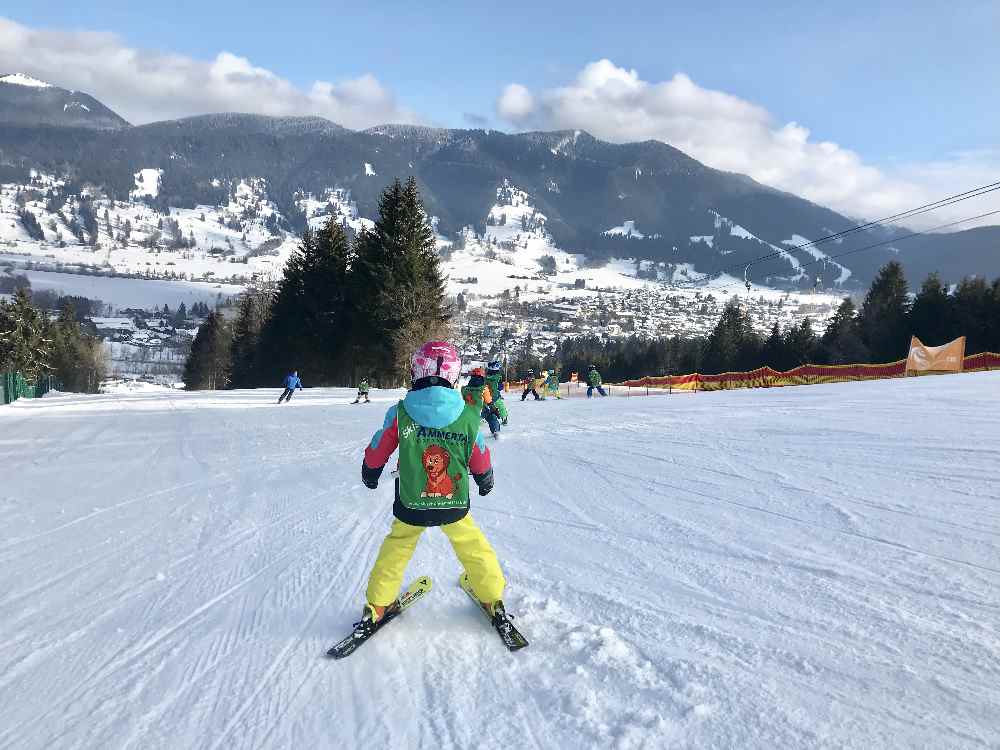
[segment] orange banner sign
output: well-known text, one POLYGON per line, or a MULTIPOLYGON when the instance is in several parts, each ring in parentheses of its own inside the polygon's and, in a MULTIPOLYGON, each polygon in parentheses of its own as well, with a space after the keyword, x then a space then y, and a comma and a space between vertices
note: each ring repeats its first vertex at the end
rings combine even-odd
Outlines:
POLYGON ((915 335, 911 340, 909 352, 906 362, 906 373, 935 372, 962 372, 966 340, 964 336, 943 345, 934 347, 924 345, 915 335))

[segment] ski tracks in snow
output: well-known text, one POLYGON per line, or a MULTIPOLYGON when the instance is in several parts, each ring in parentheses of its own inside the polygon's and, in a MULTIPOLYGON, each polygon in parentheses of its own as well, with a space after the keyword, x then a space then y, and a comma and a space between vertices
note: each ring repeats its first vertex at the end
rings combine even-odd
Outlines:
POLYGON ((505 599, 532 646, 509 655, 455 583, 460 569, 443 534, 427 531, 407 573, 433 576, 436 590, 347 661, 330 663, 322 654, 359 616, 366 575, 390 522, 391 478, 373 494, 359 485, 357 463, 382 415, 346 406, 354 391, 305 391, 289 408, 272 405, 278 391, 55 398, 0 412, 0 423, 18 435, 0 442, 0 461, 16 462, 26 443, 35 457, 2 490, 0 547, 0 748, 236 748, 381 746, 451 748, 490 745, 535 748, 989 747, 999 734, 1000 638, 996 635, 1000 557, 992 447, 956 448, 971 424, 996 431, 980 415, 999 378, 987 375, 663 398, 511 403, 511 424, 493 450, 498 486, 488 498, 473 498, 473 515, 497 550, 511 586, 505 599), (905 410, 912 399, 931 409, 941 383, 949 383, 947 407, 935 416, 941 444, 915 432, 905 410))

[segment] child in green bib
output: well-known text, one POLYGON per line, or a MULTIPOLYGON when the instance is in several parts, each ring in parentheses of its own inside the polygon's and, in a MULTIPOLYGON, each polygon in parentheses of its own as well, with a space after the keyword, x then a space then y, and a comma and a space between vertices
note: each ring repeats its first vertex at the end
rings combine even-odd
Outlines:
POLYGON ((399 594, 405 570, 424 528, 438 526, 447 535, 468 576, 474 593, 491 616, 500 607, 505 581, 496 554, 470 515, 470 474, 482 496, 492 491, 494 481, 490 453, 479 431, 480 407, 467 404, 455 386, 461 371, 461 359, 455 347, 445 342, 427 342, 411 358, 412 387, 403 400, 388 409, 382 428, 377 431, 366 450, 361 470, 365 486, 376 490, 381 472, 398 447, 399 454, 392 527, 380 549, 368 583, 364 617, 373 623, 381 619, 399 594))

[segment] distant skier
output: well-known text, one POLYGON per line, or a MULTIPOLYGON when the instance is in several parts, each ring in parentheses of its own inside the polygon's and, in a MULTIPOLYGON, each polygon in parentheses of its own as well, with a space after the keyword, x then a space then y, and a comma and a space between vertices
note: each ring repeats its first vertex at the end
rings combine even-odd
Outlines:
POLYGON ((561 400, 562 398, 560 391, 559 372, 557 369, 553 369, 547 375, 544 386, 544 393, 546 397, 551 396, 557 399, 561 400))
POLYGON ((365 403, 370 403, 369 392, 370 387, 367 378, 363 378, 358 385, 358 394, 355 401, 350 403, 355 404, 359 403, 362 398, 364 398, 365 403))
POLYGON ((546 385, 549 375, 548 370, 542 370, 539 375, 532 382, 532 390, 539 394, 539 400, 546 400, 546 385))
POLYGON ((535 388, 535 377, 533 368, 527 371, 527 376, 525 380, 524 389, 521 397, 521 401, 524 402, 530 393, 536 401, 541 399, 535 388))
POLYGON ((362 466, 362 483, 376 490, 381 472, 394 451, 399 448, 393 524, 380 549, 369 578, 363 616, 354 633, 371 632, 390 606, 396 606, 405 570, 424 528, 438 526, 447 536, 470 581, 471 589, 491 618, 503 613, 502 595, 506 583, 495 552, 469 514, 469 475, 475 480, 481 497, 493 490, 494 478, 490 454, 479 431, 480 411, 474 406, 469 406, 455 389, 461 370, 461 358, 454 346, 444 342, 427 342, 411 356, 412 387, 403 400, 388 409, 382 427, 375 434, 366 450, 362 466))
POLYGON ((278 404, 280 404, 284 401, 289 402, 296 389, 301 390, 303 386, 297 374, 297 371, 292 371, 284 380, 284 391, 279 398, 278 404))
POLYGON ((502 363, 498 360, 493 360, 487 364, 486 375, 486 380, 491 392, 494 407, 502 425, 506 426, 508 424, 509 414, 504 401, 503 394, 503 388, 502 363))
POLYGON ((486 420, 494 439, 499 438, 500 428, 500 416, 495 407, 492 392, 487 382, 486 375, 482 368, 476 368, 471 371, 471 376, 466 386, 461 389, 462 397, 468 405, 479 409, 482 418, 486 420))
POLYGON ((593 391, 596 389, 602 397, 608 396, 607 395, 602 386, 602 378, 595 365, 591 364, 590 367, 587 379, 588 384, 587 397, 590 398, 593 396, 593 391))

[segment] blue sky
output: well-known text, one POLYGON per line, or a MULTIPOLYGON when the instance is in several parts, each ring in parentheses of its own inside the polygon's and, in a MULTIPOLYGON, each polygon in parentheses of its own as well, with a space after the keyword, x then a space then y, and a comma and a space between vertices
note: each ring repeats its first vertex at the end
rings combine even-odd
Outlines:
MULTIPOLYGON (((654 88, 682 73, 700 90, 724 94, 760 111, 741 114, 753 121, 765 113, 775 134, 791 121, 808 129, 807 145, 830 141, 857 157, 854 167, 876 169, 884 178, 914 183, 942 178, 943 169, 957 182, 980 175, 978 164, 1000 162, 1000 2, 800 3, 688 3, 675 7, 645 0, 617 5, 604 2, 545 3, 511 0, 501 3, 330 3, 192 2, 151 3, 47 0, 6 10, 7 20, 34 32, 111 32, 118 46, 140 51, 139 68, 159 65, 172 55, 208 63, 227 51, 307 92, 315 81, 377 80, 379 104, 372 110, 370 90, 359 94, 370 110, 358 115, 356 100, 317 112, 356 126, 379 116, 468 128, 471 114, 504 129, 580 125, 614 141, 647 135, 679 141, 705 162, 747 173, 810 196, 798 183, 838 163, 818 162, 804 175, 801 167, 756 172, 672 122, 630 127, 651 108, 673 107, 676 90, 631 96, 616 121, 596 122, 554 91, 574 84, 587 65, 605 59, 622 71, 635 71, 635 87, 654 88), (498 116, 498 96, 513 82, 531 93, 532 108, 514 117, 498 116)), ((142 102, 127 100, 128 86, 92 70, 83 75, 78 57, 36 73, 66 78, 138 121, 172 113, 156 105, 145 117, 142 102)), ((708 95, 681 105, 687 119, 711 106, 708 95)), ((248 97, 245 108, 226 93, 219 106, 252 109, 265 96, 248 97)), ((215 103, 186 102, 174 89, 180 115, 215 103)), ((614 109, 622 102, 617 93, 603 88, 601 107, 614 109)), ((21 67, 35 73, 34 61, 29 54, 21 67)), ((583 85, 576 100, 595 96, 583 85)), ((815 199, 836 204, 820 190, 815 199)), ((714 115, 700 129, 714 127, 714 115)), ((2 65, 17 64, 0 55, 2 65)))

